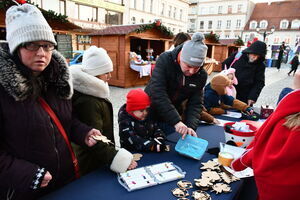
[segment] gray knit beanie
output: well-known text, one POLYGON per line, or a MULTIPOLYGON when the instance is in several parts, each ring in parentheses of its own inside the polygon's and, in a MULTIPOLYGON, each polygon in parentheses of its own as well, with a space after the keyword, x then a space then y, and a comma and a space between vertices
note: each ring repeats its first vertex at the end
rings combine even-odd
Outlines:
POLYGON ((200 67, 203 65, 207 52, 208 47, 203 43, 204 37, 204 36, 202 33, 198 32, 192 36, 192 40, 190 40, 184 43, 181 53, 181 55, 180 59, 184 62, 193 67, 200 67))
POLYGON ((7 10, 6 15, 6 28, 7 34, 6 39, 9 45, 10 53, 13 53, 19 45, 26 42, 39 41, 48 41, 56 45, 56 42, 51 28, 38 8, 32 5, 28 4, 25 4, 17 6, 12 6, 7 10))

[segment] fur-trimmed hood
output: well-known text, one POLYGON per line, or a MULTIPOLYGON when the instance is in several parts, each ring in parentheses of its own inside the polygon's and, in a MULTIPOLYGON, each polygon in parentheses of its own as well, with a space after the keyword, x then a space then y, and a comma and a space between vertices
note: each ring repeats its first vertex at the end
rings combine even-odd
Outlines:
MULTIPOLYGON (((9 52, 8 44, 2 41, 0 44, 0 84, 9 95, 13 97, 17 101, 22 101, 26 99, 32 95, 34 86, 32 81, 23 74, 18 67, 12 56, 9 52)), ((54 86, 57 95, 61 98, 65 99, 69 99, 73 96, 73 91, 72 78, 67 65, 65 58, 58 52, 54 49, 52 56, 52 61, 57 64, 49 65, 46 69, 50 67, 51 69, 46 71, 50 72, 44 78, 45 85, 49 85, 54 86)), ((40 75, 43 76, 43 73, 40 75)))
POLYGON ((73 78, 73 81, 74 89, 84 94, 90 95, 95 97, 104 98, 108 98, 109 96, 109 88, 108 83, 98 78, 87 73, 82 70, 82 65, 72 65, 70 68, 71 73, 73 78))

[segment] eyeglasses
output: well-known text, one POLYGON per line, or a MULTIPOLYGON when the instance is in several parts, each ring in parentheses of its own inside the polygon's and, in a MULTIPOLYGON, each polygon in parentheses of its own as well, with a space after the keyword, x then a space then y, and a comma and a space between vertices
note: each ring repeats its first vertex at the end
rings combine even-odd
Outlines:
POLYGON ((39 44, 31 42, 27 42, 29 43, 24 43, 22 46, 26 49, 30 51, 36 51, 40 49, 40 47, 42 47, 44 51, 50 51, 54 50, 55 46, 55 45, 51 43, 45 44, 39 44))

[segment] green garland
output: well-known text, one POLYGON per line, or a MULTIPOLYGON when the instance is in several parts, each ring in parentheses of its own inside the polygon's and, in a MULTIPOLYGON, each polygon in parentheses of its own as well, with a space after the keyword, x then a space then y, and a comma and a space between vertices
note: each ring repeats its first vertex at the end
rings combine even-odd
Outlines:
MULTIPOLYGON (((37 4, 35 4, 29 0, 27 0, 27 3, 30 4, 34 5, 39 8, 46 19, 49 20, 58 21, 64 23, 68 22, 67 18, 69 18, 65 15, 63 15, 55 12, 51 10, 47 11, 40 8, 39 7, 37 4)), ((5 9, 5 10, 14 5, 16 5, 13 1, 9 0, 2 0, 0 3, 0 9, 5 9)))
POLYGON ((212 32, 208 34, 205 34, 205 39, 213 43, 219 43, 219 38, 220 36, 212 32))
POLYGON ((154 22, 154 23, 142 25, 138 26, 140 27, 134 30, 137 33, 142 33, 147 31, 148 30, 155 28, 159 30, 165 35, 169 37, 173 37, 174 35, 172 31, 168 28, 166 26, 159 24, 161 25, 156 25, 156 22, 154 22))
POLYGON ((235 45, 240 46, 244 46, 244 43, 241 37, 239 36, 238 35, 238 40, 237 38, 234 42, 235 45))

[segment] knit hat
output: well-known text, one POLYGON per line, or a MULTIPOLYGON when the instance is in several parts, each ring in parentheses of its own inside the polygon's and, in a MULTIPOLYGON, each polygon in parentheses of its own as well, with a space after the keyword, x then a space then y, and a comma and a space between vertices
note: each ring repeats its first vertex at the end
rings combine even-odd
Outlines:
POLYGON ((230 81, 228 77, 226 75, 222 74, 219 74, 215 75, 212 79, 210 83, 211 84, 211 88, 216 91, 219 95, 225 95, 226 93, 226 87, 230 85, 230 81))
POLYGON ((14 52, 20 44, 27 42, 38 41, 48 41, 56 45, 56 42, 51 28, 38 8, 32 5, 28 4, 24 4, 17 6, 12 6, 7 10, 6 15, 6 28, 7 34, 6 39, 8 42, 10 50, 10 54, 14 52))
POLYGON ((191 66, 196 67, 200 67, 203 65, 207 52, 208 47, 203 43, 204 37, 205 36, 201 33, 199 31, 192 36, 192 39, 184 43, 183 47, 182 48, 180 59, 184 62, 191 66))
POLYGON ((265 56, 267 51, 267 47, 265 43, 261 41, 254 41, 256 42, 252 43, 250 47, 246 48, 243 52, 243 53, 250 54, 254 54, 259 55, 263 57, 265 56))
POLYGON ((97 48, 96 46, 91 46, 89 49, 84 52, 82 64, 83 66, 83 71, 93 76, 96 76, 101 75, 113 71, 113 65, 112 61, 107 53, 105 49, 101 48, 97 48))
POLYGON ((126 109, 127 112, 144 109, 151 105, 150 104, 150 99, 148 95, 141 89, 133 89, 127 94, 126 109))

